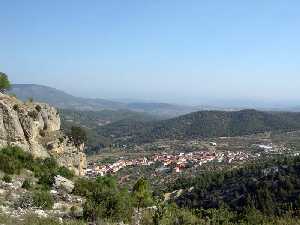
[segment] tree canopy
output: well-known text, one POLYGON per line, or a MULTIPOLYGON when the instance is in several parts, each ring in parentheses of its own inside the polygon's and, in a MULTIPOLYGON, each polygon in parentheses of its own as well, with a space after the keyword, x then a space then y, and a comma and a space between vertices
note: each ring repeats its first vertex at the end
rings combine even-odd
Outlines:
POLYGON ((132 193, 135 205, 138 209, 139 211, 140 207, 144 207, 149 206, 152 202, 152 195, 150 190, 150 186, 147 180, 143 178, 140 178, 134 186, 133 188, 133 192, 132 193))
POLYGON ((87 141, 87 136, 85 130, 80 127, 74 126, 72 127, 71 128, 70 137, 72 141, 73 141, 76 146, 78 146, 82 144, 87 141))
POLYGON ((3 93, 7 91, 11 86, 10 82, 7 75, 5 73, 1 72, 0 73, 0 92, 3 93))

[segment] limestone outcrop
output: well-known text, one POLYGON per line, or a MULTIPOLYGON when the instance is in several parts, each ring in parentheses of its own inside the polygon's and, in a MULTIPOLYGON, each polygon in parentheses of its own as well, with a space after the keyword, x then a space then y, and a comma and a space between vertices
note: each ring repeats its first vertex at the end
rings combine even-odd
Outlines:
POLYGON ((0 147, 9 145, 21 147, 25 151, 29 152, 35 157, 44 158, 52 156, 57 159, 57 160, 60 165, 65 166, 72 170, 78 175, 84 175, 86 167, 86 157, 84 153, 84 147, 83 145, 76 147, 63 133, 60 129, 60 119, 58 111, 54 108, 44 103, 31 102, 29 101, 25 103, 12 96, 5 95, 0 93, 0 147))

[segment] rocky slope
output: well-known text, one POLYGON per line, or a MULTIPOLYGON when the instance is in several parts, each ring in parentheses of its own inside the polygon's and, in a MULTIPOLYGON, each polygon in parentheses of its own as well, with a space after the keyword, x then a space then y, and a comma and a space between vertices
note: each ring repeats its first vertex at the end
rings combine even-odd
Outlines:
POLYGON ((0 94, 0 147, 8 145, 19 146, 28 152, 29 152, 35 157, 45 158, 51 156, 57 159, 58 163, 74 171, 76 175, 84 175, 86 164, 86 157, 83 151, 84 146, 75 147, 75 145, 60 131, 60 119, 59 114, 55 108, 44 103, 30 102, 25 103, 11 96, 0 94))

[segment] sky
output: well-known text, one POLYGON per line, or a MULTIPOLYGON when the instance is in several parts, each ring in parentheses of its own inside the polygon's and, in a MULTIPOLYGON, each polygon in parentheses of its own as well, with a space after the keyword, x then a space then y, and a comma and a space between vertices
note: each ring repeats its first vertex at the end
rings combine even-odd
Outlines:
POLYGON ((249 1, 233 0, 206 1, 198 0, 71 0, 53 0, 49 1, 33 0, 0 0, 0 71, 5 72, 13 83, 31 83, 47 85, 66 91, 77 96, 106 98, 111 99, 137 99, 192 104, 205 104, 235 101, 240 103, 251 102, 282 104, 290 103, 295 105, 300 99, 300 0, 253 0, 249 1))

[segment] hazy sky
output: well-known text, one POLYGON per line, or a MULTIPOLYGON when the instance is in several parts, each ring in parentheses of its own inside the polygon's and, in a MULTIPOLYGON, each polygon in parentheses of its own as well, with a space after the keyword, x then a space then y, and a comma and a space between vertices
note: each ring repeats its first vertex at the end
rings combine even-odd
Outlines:
POLYGON ((293 101, 300 100, 300 1, 278 0, 225 1, 179 0, 69 0, 53 0, 49 1, 35 0, 0 0, 0 71, 6 72, 14 83, 34 83, 48 85, 64 90, 76 95, 109 98, 129 98, 199 104, 217 99, 228 99, 272 101, 293 101))

